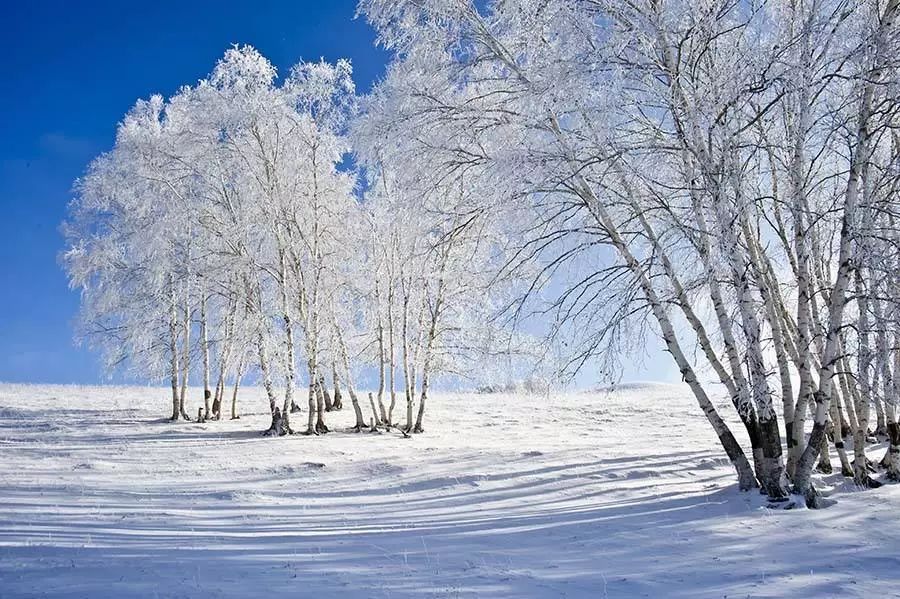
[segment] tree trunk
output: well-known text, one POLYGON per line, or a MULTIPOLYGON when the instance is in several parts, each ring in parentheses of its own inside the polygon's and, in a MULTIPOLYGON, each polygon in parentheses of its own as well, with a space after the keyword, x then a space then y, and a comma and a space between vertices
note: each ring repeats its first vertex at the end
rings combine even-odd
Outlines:
MULTIPOLYGON (((346 387, 350 396, 356 420, 354 430, 360 432, 365 425, 362 410, 352 382, 349 357, 345 343, 342 335, 332 311, 332 323, 339 353, 340 363, 343 369, 346 387)), ((333 373, 336 398, 338 395, 338 377, 336 368, 333 363, 333 373)), ((371 393, 369 396, 371 401, 371 393)))
POLYGON ((761 345, 762 333, 750 284, 752 265, 748 257, 742 251, 733 223, 742 221, 744 216, 727 213, 724 199, 714 197, 712 202, 716 215, 724 256, 730 265, 732 281, 736 291, 742 331, 744 335, 746 358, 750 379, 750 387, 758 412, 762 458, 757 475, 764 491, 773 499, 785 499, 787 494, 784 485, 784 468, 779 427, 769 388, 766 380, 767 370, 761 345))
POLYGON ((373 414, 373 421, 375 425, 381 425, 385 423, 379 418, 379 414, 376 408, 374 399, 371 391, 368 395, 370 401, 371 407, 373 414))
POLYGON ((873 397, 873 401, 876 414, 876 427, 874 431, 874 435, 879 438, 886 437, 888 434, 885 405, 880 395, 876 394, 873 397))
POLYGON ((178 390, 179 363, 178 348, 178 333, 177 310, 174 287, 174 280, 170 275, 170 312, 169 331, 170 375, 173 404, 173 412, 170 420, 177 421, 181 414, 181 405, 178 390))
MULTIPOLYGON (((749 398, 736 350, 729 351, 733 365, 737 364, 737 377, 732 378, 718 358, 703 324, 695 312, 671 261, 651 225, 636 202, 631 200, 630 204, 660 260, 674 290, 677 302, 691 327, 697 337, 697 341, 720 380, 728 391, 732 402, 744 425, 751 441, 757 478, 763 467, 759 425, 756 419, 756 412, 749 398), (738 388, 735 378, 739 380, 742 387, 738 388)), ((733 342, 724 307, 715 277, 710 277, 714 284, 710 286, 710 291, 727 344, 733 342)), ((696 247, 708 267, 709 245, 705 240, 696 247)), ((705 221, 700 214, 698 218, 701 231, 705 230, 705 221)), ((707 270, 708 275, 713 271, 707 270)))
MULTIPOLYGON (((855 411, 856 421, 853 432, 854 458, 853 473, 855 484, 867 487, 870 480, 865 449, 867 441, 869 418, 869 402, 872 394, 870 372, 872 357, 869 338, 870 329, 869 318, 869 304, 868 293, 864 288, 864 271, 863 267, 858 267, 855 274, 858 309, 858 317, 857 321, 859 341, 857 378, 859 382, 859 393, 855 403, 855 411)), ((848 404, 852 401, 848 398, 848 404)))
POLYGON ((360 432, 365 426, 365 424, 361 407, 359 403, 358 397, 352 385, 348 380, 347 385, 348 393, 351 399, 351 403, 353 408, 356 421, 354 427, 353 427, 356 432, 360 432))
POLYGON ((392 426, 393 420, 393 413, 396 403, 396 355, 394 329, 393 306, 393 298, 394 294, 392 285, 388 295, 388 321, 389 359, 388 363, 389 371, 390 405, 386 415, 383 416, 383 421, 386 426, 392 426))
POLYGON ((855 146, 852 157, 844 202, 839 251, 838 272, 829 301, 828 326, 824 353, 821 362, 819 376, 819 388, 815 396, 816 410, 814 424, 809 443, 800 458, 795 479, 795 491, 805 496, 808 506, 816 506, 816 496, 810 477, 816 450, 824 437, 829 404, 833 387, 834 367, 839 357, 839 335, 843 322, 846 291, 852 269, 851 241, 857 217, 860 174, 865 164, 869 159, 869 121, 875 89, 881 77, 882 56, 887 35, 893 27, 900 0, 888 0, 872 43, 875 50, 870 71, 860 101, 855 146))
POLYGON ((182 368, 181 381, 181 385, 179 395, 179 410, 183 419, 190 420, 185 408, 186 393, 188 384, 190 360, 191 315, 186 303, 184 310, 184 327, 181 370, 182 368))
POLYGON ((886 415, 889 445, 885 455, 886 478, 891 481, 900 482, 900 424, 898 424, 896 417, 896 410, 893 404, 886 402, 886 415))
POLYGON ((406 422, 403 428, 404 432, 411 433, 414 425, 414 397, 410 391, 407 391, 406 396, 406 422))
POLYGON ((422 433, 424 430, 422 425, 428 390, 428 373, 423 372, 420 401, 415 424, 413 428, 412 432, 417 433, 422 433))
POLYGON ((692 390, 700 406, 717 435, 738 476, 739 488, 744 491, 759 487, 752 468, 743 451, 726 424, 721 418, 698 380, 679 343, 673 326, 651 282, 643 268, 634 256, 599 200, 593 193, 586 182, 582 181, 579 192, 588 209, 610 237, 611 242, 639 284, 658 324, 668 351, 674 358, 684 380, 692 390))
POLYGON ((383 397, 385 385, 385 375, 384 371, 385 367, 384 329, 382 319, 380 288, 378 284, 378 279, 376 275, 375 288, 376 300, 377 322, 378 360, 379 378, 377 395, 380 412, 380 419, 378 413, 375 414, 375 419, 379 425, 383 421, 387 421, 387 415, 383 401, 383 397))
POLYGON ((816 466, 816 471, 825 474, 830 474, 833 472, 827 440, 828 431, 833 431, 833 424, 829 417, 826 429, 826 435, 819 447, 818 462, 816 466))
POLYGON ((316 421, 315 428, 317 433, 321 434, 330 432, 324 421, 325 406, 324 395, 325 390, 320 378, 319 383, 315 386, 316 390, 316 421))
MULTIPOLYGON (((810 110, 809 85, 799 85, 800 94, 797 103, 799 109, 796 122, 788 122, 792 144, 789 168, 790 198, 789 202, 793 224, 793 241, 797 272, 796 347, 797 351, 798 391, 792 421, 785 423, 788 450, 787 471, 789 477, 794 478, 796 466, 804 449, 806 414, 813 398, 812 381, 812 329, 810 303, 813 299, 810 276, 809 230, 806 224, 804 207, 806 203, 806 154, 805 145, 809 130, 810 110)), ((812 47, 807 43, 802 47, 805 66, 811 63, 812 47)))
POLYGON ((833 440, 841 465, 841 475, 848 477, 853 477, 853 469, 848 458, 844 442, 844 428, 841 415, 841 394, 834 388, 831 406, 831 416, 833 440))
POLYGON ((343 408, 341 391, 340 389, 338 373, 336 365, 332 361, 332 376, 334 392, 333 410, 340 410, 343 408))
MULTIPOLYGON (((885 455, 886 479, 896 482, 900 480, 900 424, 897 419, 896 403, 900 397, 900 352, 895 348, 900 348, 900 325, 895 324, 893 359, 893 377, 887 376, 883 377, 885 415, 889 446, 885 455)), ((895 319, 900 310, 895 305, 891 311, 895 319)))
POLYGON ((204 420, 210 419, 211 415, 211 411, 210 400, 211 396, 210 381, 210 358, 208 328, 207 311, 207 298, 204 291, 201 295, 201 349, 203 373, 204 416, 204 420))
POLYGON ((213 405, 213 412, 216 420, 221 419, 222 407, 224 400, 225 386, 234 345, 234 335, 237 307, 237 300, 233 298, 230 302, 230 308, 225 322, 224 341, 219 357, 219 372, 215 389, 213 405))
POLYGON ((316 412, 317 408, 316 397, 316 380, 317 376, 315 363, 312 361, 308 361, 307 368, 309 380, 308 393, 308 416, 307 429, 304 434, 310 435, 314 435, 318 434, 316 430, 316 412))
MULTIPOLYGON (((757 411, 751 400, 750 385, 744 373, 744 365, 733 329, 734 320, 726 306, 720 284, 720 277, 713 260, 710 240, 714 236, 710 233, 701 198, 697 192, 691 191, 691 203, 697 228, 700 233, 696 248, 704 268, 705 279, 730 368, 730 377, 733 382, 732 401, 747 431, 751 446, 754 469, 758 477, 764 468, 763 453, 757 411)), ((689 152, 684 151, 682 161, 687 172, 693 177, 694 166, 689 152)))
POLYGON ((263 385, 269 402, 270 412, 272 419, 270 427, 263 433, 272 436, 279 436, 285 433, 282 428, 283 418, 281 412, 277 404, 277 398, 275 394, 272 378, 267 347, 261 324, 260 327, 257 344, 261 371, 263 380, 263 385))
POLYGON ((324 375, 320 371, 319 380, 319 386, 320 392, 324 401, 324 408, 325 412, 330 412, 334 410, 334 408, 331 395, 327 387, 324 375))
POLYGON ((401 338, 402 338, 401 355, 403 373, 404 395, 406 402, 406 412, 407 416, 404 428, 405 432, 410 433, 413 425, 413 406, 414 398, 413 394, 414 390, 410 388, 411 374, 410 368, 409 343, 409 309, 410 291, 404 282, 403 297, 402 326, 401 338))
POLYGON ((237 402, 238 392, 242 377, 244 373, 244 358, 242 357, 238 365, 235 378, 232 397, 231 408, 231 420, 240 418, 237 412, 237 402))
POLYGON ((295 355, 294 326, 288 296, 288 278, 287 259, 284 251, 280 249, 279 254, 280 278, 279 282, 282 317, 285 335, 285 355, 284 359, 285 377, 285 393, 283 406, 280 412, 281 421, 280 435, 293 434, 290 422, 290 414, 295 405, 294 398, 296 372, 295 355))

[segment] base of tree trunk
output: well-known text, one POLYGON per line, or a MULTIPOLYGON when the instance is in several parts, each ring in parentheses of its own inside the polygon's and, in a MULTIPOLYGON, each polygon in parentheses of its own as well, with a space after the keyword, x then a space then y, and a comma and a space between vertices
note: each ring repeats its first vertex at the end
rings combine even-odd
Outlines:
POLYGON ((816 472, 824 474, 833 474, 833 468, 830 462, 820 461, 817 465, 815 469, 816 472))
POLYGON ((320 421, 317 422, 315 427, 317 434, 326 434, 332 431, 326 426, 324 422, 320 420, 320 421))
POLYGON ((823 509, 831 506, 835 504, 835 500, 830 499, 810 485, 809 491, 799 497, 805 504, 808 509, 823 509))
POLYGON ((861 488, 870 489, 874 489, 882 487, 883 483, 869 476, 865 476, 865 477, 862 481, 858 480, 855 480, 855 484, 861 488))
POLYGON ((272 415, 272 422, 269 428, 261 433, 265 436, 285 436, 294 434, 294 432, 283 416, 280 409, 276 407, 272 415))
POLYGON ((415 433, 424 433, 424 430, 422 426, 418 425, 417 425, 413 428, 412 432, 415 433))
POLYGON ((900 482, 900 452, 895 448, 891 448, 889 447, 882 462, 886 471, 884 478, 885 481, 890 482, 900 482))

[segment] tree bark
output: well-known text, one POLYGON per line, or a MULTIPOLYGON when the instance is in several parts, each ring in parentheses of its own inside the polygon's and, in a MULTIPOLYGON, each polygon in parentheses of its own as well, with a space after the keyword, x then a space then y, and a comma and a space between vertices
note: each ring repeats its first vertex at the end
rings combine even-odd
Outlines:
POLYGON ((388 328, 389 374, 390 404, 386 416, 383 420, 386 426, 392 426, 393 420, 393 413, 396 403, 396 356, 393 312, 394 292, 392 284, 388 292, 388 328))
POLYGON ((320 392, 324 400, 324 408, 325 412, 330 412, 334 410, 334 406, 333 404, 331 395, 329 391, 323 374, 320 371, 319 378, 319 386, 320 392))
POLYGON ((240 418, 237 412, 237 404, 238 392, 242 377, 244 373, 244 358, 242 357, 238 365, 236 372, 233 390, 231 406, 231 420, 240 418))
POLYGON ((285 336, 285 355, 284 359, 285 379, 285 395, 282 409, 280 410, 281 426, 278 435, 293 434, 293 430, 290 423, 290 416, 295 404, 294 399, 296 372, 294 326, 288 294, 288 276, 287 259, 285 251, 279 249, 279 276, 280 298, 283 324, 285 336))
POLYGON ((173 404, 173 412, 170 420, 177 421, 180 417, 182 408, 178 391, 179 364, 178 347, 178 329, 177 308, 175 296, 174 281, 174 277, 170 276, 170 309, 169 332, 170 374, 173 404))
POLYGON ((208 329, 207 308, 207 297, 205 291, 201 295, 201 351, 203 374, 204 417, 204 420, 208 420, 211 416, 211 411, 210 400, 211 396, 210 381, 210 358, 208 329))
POLYGON ((179 393, 179 409, 183 419, 190 420, 185 408, 186 393, 188 384, 190 360, 191 315, 186 301, 184 309, 183 340, 181 370, 181 385, 179 393))
POLYGON ((333 410, 341 410, 343 407, 342 400, 342 396, 340 388, 339 381, 337 366, 332 361, 332 378, 334 391, 334 395, 333 410))
POLYGON ((380 418, 378 411, 376 408, 374 399, 371 391, 368 395, 373 415, 373 421, 374 425, 379 426, 385 424, 380 418))

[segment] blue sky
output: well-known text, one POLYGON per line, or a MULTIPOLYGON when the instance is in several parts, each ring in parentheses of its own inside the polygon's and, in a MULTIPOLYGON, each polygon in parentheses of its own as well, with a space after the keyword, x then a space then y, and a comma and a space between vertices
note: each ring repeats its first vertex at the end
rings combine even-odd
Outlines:
MULTIPOLYGON (((0 30, 0 80, 3 91, 0 95, 0 382, 95 383, 105 381, 96 356, 73 343, 72 324, 78 308, 78 294, 70 290, 56 259, 64 244, 58 228, 65 216, 73 183, 94 156, 111 148, 117 123, 135 101, 155 93, 170 95, 180 86, 204 77, 231 43, 252 44, 284 72, 299 60, 351 58, 358 89, 364 93, 383 72, 388 56, 374 45, 374 33, 363 20, 354 19, 355 0, 215 1, 161 0, 152 4, 95 0, 87 2, 44 0, 35 3, 5 2, 0 30)), ((652 351, 651 359, 626 370, 625 379, 675 377, 670 358, 652 351)), ((589 385, 593 377, 586 372, 580 379, 589 385)))
POLYGON ((95 155, 112 147, 116 125, 135 100, 158 92, 167 94, 206 75, 231 43, 253 44, 283 72, 299 60, 351 58, 358 88, 364 92, 383 71, 388 55, 374 47, 374 34, 363 20, 354 20, 355 0, 234 1, 226 0, 197 2, 165 0, 149 3, 103 1, 41 0, 40 2, 5 1, 0 22, 0 188, 0 381, 25 382, 91 383, 104 380, 95 355, 73 344, 72 325, 78 306, 78 293, 70 291, 56 259, 64 243, 58 230, 71 196, 72 183, 95 155))

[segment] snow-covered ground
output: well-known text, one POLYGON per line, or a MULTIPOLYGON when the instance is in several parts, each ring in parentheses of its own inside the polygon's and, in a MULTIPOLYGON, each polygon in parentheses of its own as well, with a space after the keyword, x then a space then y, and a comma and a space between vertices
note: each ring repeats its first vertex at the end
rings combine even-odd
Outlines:
MULTIPOLYGON (((829 510, 767 510, 759 496, 736 492, 732 473, 698 408, 681 386, 647 385, 614 392, 556 397, 438 394, 431 401, 424 435, 332 433, 323 437, 262 438, 268 419, 260 392, 243 392, 241 420, 198 424, 165 422, 170 406, 166 389, 103 387, 94 388, 0 385, 0 597, 249 597, 253 596, 456 597, 800 597, 900 597, 900 485, 860 493, 844 487, 829 510)), ((328 422, 339 431, 353 421, 349 405, 328 422)))

